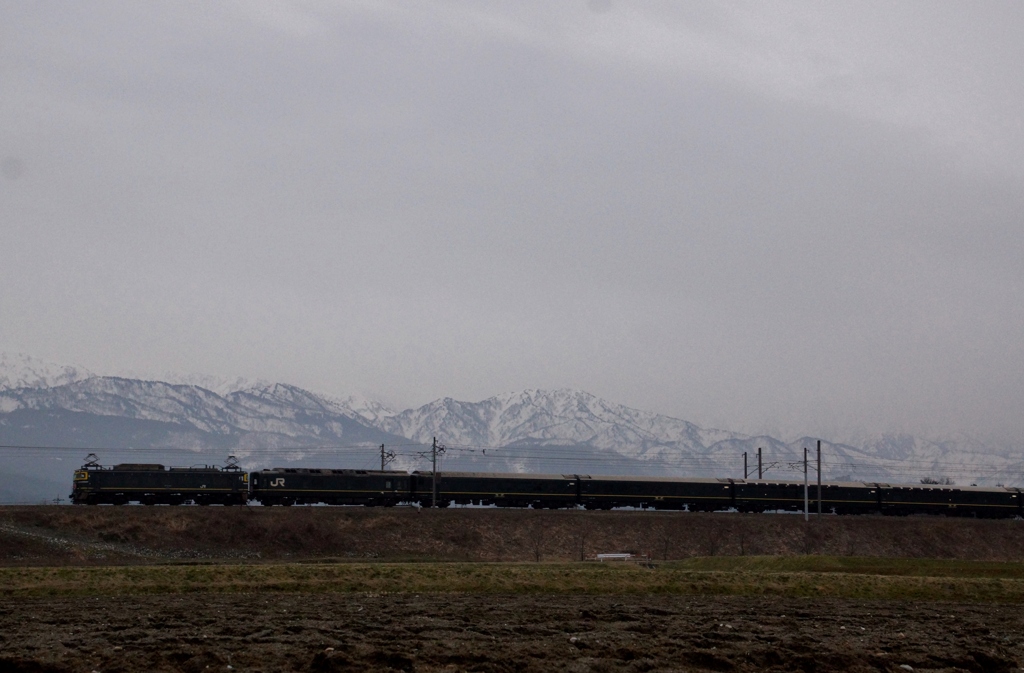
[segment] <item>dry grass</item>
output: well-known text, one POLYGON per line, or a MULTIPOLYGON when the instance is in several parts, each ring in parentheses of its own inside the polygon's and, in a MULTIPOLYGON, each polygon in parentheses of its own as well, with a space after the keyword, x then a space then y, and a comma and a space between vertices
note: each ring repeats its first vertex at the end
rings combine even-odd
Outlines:
POLYGON ((803 572, 915 577, 960 578, 972 578, 976 579, 995 578, 1024 580, 1024 563, 1012 562, 862 557, 797 556, 780 557, 701 557, 668 563, 666 567, 683 570, 771 573, 796 573, 803 572))
POLYGON ((158 507, 62 507, 0 507, 0 565, 109 565, 125 563, 165 563, 176 559, 295 560, 336 559, 406 561, 572 561, 599 552, 630 552, 646 554, 660 561, 705 557, 794 556, 889 557, 1007 561, 1024 561, 1024 522, 914 517, 826 517, 806 523, 798 516, 615 511, 606 512, 463 509, 438 510, 301 507, 286 508, 158 507))
POLYGON ((118 567, 0 568, 0 597, 150 594, 211 592, 217 593, 294 592, 548 594, 660 594, 855 598, 864 599, 1024 603, 1024 569, 1018 564, 832 558, 822 557, 802 559, 757 558, 733 559, 697 559, 650 568, 628 564, 566 563, 387 563, 122 566, 118 567))

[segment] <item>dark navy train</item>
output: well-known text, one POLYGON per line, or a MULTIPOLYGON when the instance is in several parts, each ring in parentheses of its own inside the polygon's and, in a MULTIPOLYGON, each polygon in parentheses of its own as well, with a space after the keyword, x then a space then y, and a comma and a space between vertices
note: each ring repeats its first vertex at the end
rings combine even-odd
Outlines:
MULTIPOLYGON (((663 510, 764 512, 773 511, 802 511, 805 506, 804 484, 792 481, 614 476, 442 472, 435 481, 431 472, 339 469, 277 468, 245 473, 230 459, 227 467, 166 468, 153 464, 123 464, 104 468, 93 457, 75 473, 72 502, 76 504, 214 504, 231 505, 257 501, 265 505, 325 504, 330 505, 392 506, 403 504, 446 507, 452 504, 506 507, 609 509, 623 507, 663 510)), ((987 518, 1023 517, 1024 489, 1005 487, 966 487, 924 484, 916 485, 860 482, 827 482, 807 488, 810 508, 817 512, 819 499, 823 513, 904 515, 925 514, 987 518)))
POLYGON ((177 505, 188 503, 203 505, 244 505, 250 500, 249 476, 231 459, 226 467, 210 466, 164 468, 161 464, 120 464, 110 467, 100 466, 94 454, 90 455, 84 465, 75 472, 71 500, 75 504, 125 504, 136 502, 148 505, 164 504, 177 505))

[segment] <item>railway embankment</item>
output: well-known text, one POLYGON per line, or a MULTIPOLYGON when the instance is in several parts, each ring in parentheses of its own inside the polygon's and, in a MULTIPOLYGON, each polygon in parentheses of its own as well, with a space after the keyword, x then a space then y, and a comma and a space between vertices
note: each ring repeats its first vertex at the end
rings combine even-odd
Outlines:
POLYGON ((446 509, 327 507, 142 507, 17 506, 0 508, 0 565, 104 565, 218 561, 452 561, 572 561, 599 553, 622 552, 646 555, 657 561, 720 556, 794 556, 805 555, 1024 561, 1024 521, 967 519, 939 517, 824 516, 805 522, 801 515, 622 511, 600 512, 548 510, 446 509))

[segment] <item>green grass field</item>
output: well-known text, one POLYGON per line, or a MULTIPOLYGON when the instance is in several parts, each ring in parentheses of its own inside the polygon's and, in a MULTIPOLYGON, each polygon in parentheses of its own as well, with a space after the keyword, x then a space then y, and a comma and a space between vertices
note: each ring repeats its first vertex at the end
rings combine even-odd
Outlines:
POLYGON ((805 556, 801 557, 718 557, 693 559, 647 567, 625 564, 565 563, 349 563, 165 565, 107 567, 32 567, 0 568, 0 597, 14 597, 214 592, 338 592, 393 593, 630 594, 827 596, 837 598, 896 600, 939 600, 963 602, 1024 602, 1024 564, 1010 563, 805 556))

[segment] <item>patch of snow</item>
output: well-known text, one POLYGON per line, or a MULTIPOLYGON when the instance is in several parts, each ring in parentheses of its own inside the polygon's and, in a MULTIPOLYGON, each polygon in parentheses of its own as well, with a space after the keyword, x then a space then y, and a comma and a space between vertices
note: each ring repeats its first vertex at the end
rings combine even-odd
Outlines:
POLYGON ((54 363, 21 353, 12 353, 2 352, 0 356, 0 390, 22 388, 50 388, 91 378, 96 375, 82 367, 54 363))

